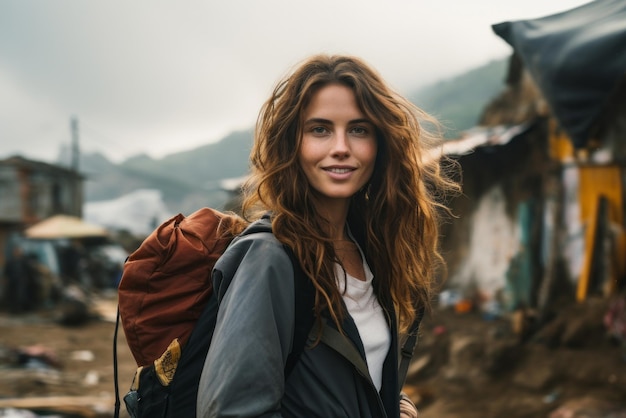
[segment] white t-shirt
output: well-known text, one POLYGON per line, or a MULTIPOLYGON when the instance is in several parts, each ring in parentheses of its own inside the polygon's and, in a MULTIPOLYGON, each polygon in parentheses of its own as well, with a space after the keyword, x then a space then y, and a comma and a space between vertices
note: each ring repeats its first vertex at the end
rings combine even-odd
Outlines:
POLYGON ((358 329, 365 351, 370 376, 378 391, 380 391, 382 383, 383 364, 391 344, 391 336, 384 312, 374 293, 372 283, 373 275, 361 252, 366 279, 362 281, 346 273, 338 263, 335 267, 337 282, 345 304, 358 329), (344 294, 345 283, 347 283, 347 290, 344 294))

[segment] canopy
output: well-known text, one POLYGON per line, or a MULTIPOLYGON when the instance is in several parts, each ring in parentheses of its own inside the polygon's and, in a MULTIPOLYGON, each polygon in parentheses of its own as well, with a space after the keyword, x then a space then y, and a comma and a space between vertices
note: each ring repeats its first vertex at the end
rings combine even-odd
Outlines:
POLYGON ((36 239, 49 239, 72 238, 103 237, 108 235, 107 230, 100 226, 88 223, 77 217, 65 215, 55 215, 32 226, 26 229, 25 233, 26 237, 36 239))
POLYGON ((576 147, 584 147, 592 134, 594 126, 611 96, 626 74, 626 0, 597 0, 568 11, 537 19, 500 23, 492 26, 494 32, 512 46, 537 84, 551 108, 553 113, 576 147))

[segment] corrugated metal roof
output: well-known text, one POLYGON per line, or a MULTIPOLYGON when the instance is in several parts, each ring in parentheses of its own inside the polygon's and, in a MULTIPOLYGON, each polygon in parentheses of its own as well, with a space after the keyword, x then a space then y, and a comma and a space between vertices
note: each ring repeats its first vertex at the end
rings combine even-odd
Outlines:
POLYGON ((18 167, 51 173, 58 173, 69 176, 73 176, 79 178, 84 178, 84 176, 70 168, 66 167, 28 159, 18 156, 13 156, 0 161, 0 166, 9 166, 18 167))

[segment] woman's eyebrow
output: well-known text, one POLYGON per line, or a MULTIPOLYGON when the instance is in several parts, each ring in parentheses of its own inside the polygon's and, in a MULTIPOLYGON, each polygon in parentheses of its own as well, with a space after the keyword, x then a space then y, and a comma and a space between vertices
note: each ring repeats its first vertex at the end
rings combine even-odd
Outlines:
POLYGON ((330 120, 322 118, 312 118, 307 120, 306 121, 305 119, 304 124, 316 124, 314 123, 323 124, 328 124, 332 123, 330 120))
MULTIPOLYGON (((332 121, 327 119, 321 118, 312 118, 307 120, 306 121, 305 119, 304 124, 313 124, 317 123, 322 124, 332 124, 332 121)), ((368 119, 364 118, 360 118, 358 119, 351 120, 347 123, 352 124, 357 124, 361 123, 374 124, 368 119)))
POLYGON ((361 118, 359 119, 352 120, 348 123, 353 124, 361 124, 359 123, 373 124, 369 119, 363 118, 361 118))

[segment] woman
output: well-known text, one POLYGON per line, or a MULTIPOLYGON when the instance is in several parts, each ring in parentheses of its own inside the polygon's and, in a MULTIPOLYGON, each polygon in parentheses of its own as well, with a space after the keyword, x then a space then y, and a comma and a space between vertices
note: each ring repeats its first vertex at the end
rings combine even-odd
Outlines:
POLYGON ((259 222, 271 223, 273 233, 253 234, 235 241, 216 265, 214 278, 221 305, 211 346, 204 367, 198 394, 198 417, 232 416, 349 417, 399 417, 418 416, 409 398, 401 397, 398 379, 398 340, 423 309, 428 309, 439 255, 437 249, 438 204, 432 192, 456 187, 438 172, 438 164, 427 163, 426 146, 434 140, 421 128, 419 120, 428 116, 391 90, 376 72, 354 56, 321 56, 310 57, 279 83, 260 113, 251 157, 252 175, 245 188, 243 212, 249 221, 270 214, 259 222), (284 370, 294 337, 294 258, 315 290, 314 311, 316 320, 309 343, 287 375, 284 370), (354 364, 324 341, 322 330, 333 328, 355 347, 368 369, 360 374, 354 364))

